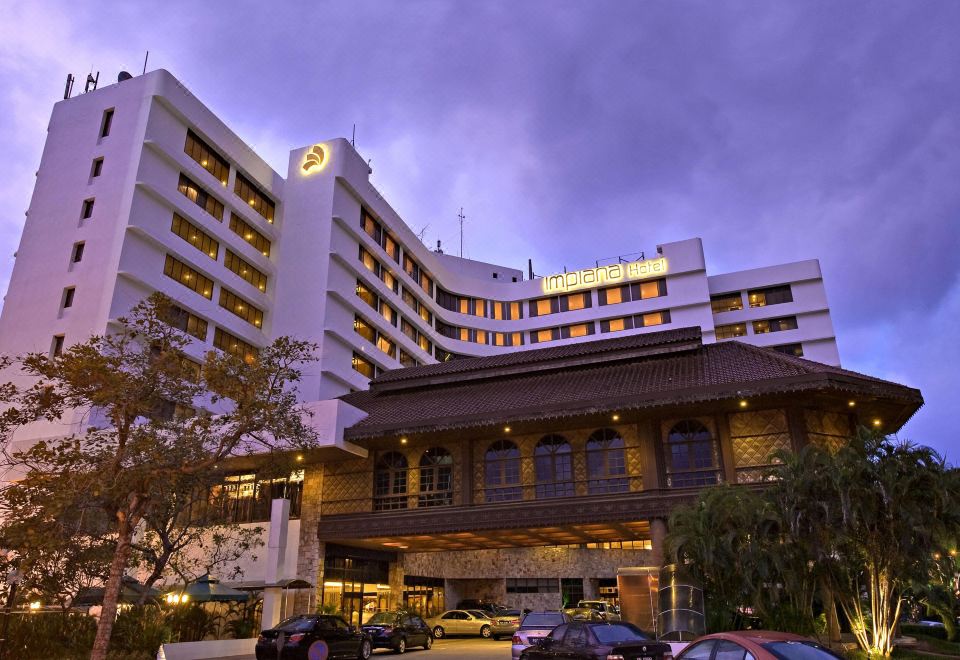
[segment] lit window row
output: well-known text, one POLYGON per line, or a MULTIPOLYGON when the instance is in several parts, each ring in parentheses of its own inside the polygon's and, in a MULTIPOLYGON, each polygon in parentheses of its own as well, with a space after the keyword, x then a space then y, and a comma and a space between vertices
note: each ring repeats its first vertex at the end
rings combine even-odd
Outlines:
POLYGON ((429 297, 433 298, 433 282, 431 279, 415 260, 411 258, 408 254, 404 253, 403 258, 403 264, 404 270, 421 288, 429 297))
POLYGON ((400 325, 401 331, 405 335, 415 343, 428 354, 432 354, 432 343, 427 336, 405 318, 401 317, 400 325))
POLYGON ((243 200, 255 211, 270 223, 274 221, 275 206, 274 202, 253 183, 242 174, 237 171, 235 183, 234 193, 243 200))
POLYGON ((600 328, 602 333, 616 332, 620 331, 660 325, 671 323, 670 310, 663 310, 614 319, 604 320, 600 322, 600 328))
POLYGON ((398 243, 366 209, 363 209, 361 213, 361 224, 362 228, 376 243, 382 247, 385 251, 395 262, 400 263, 400 247, 398 243))
POLYGON ((227 248, 224 263, 226 267, 262 292, 266 292, 267 282, 267 276, 258 269, 227 248))
POLYGON ((258 328, 262 328, 263 318, 263 312, 239 296, 222 287, 221 287, 218 305, 258 328))
POLYGON ((180 283, 191 290, 203 296, 208 299, 212 299, 212 294, 214 282, 189 266, 178 260, 168 254, 165 261, 164 274, 169 277, 180 283))
POLYGON ((376 293, 372 291, 362 282, 358 280, 355 289, 356 295, 373 309, 379 313, 387 322, 396 327, 398 320, 398 316, 396 310, 388 303, 380 298, 376 293))
MULTIPOLYGON (((753 334, 764 334, 775 332, 797 329, 798 325, 795 315, 773 319, 758 320, 752 322, 753 330, 753 334)), ((745 323, 719 325, 715 327, 716 339, 725 339, 744 336, 747 334, 747 327, 745 323)))
POLYGON ((228 183, 229 169, 229 163, 191 130, 188 129, 185 143, 184 152, 209 172, 224 185, 228 183))
POLYGON ((379 332, 375 327, 358 315, 355 315, 354 324, 354 331, 369 342, 390 357, 395 359, 397 356, 397 352, 396 344, 388 337, 379 332))
POLYGON ((269 257, 271 249, 271 243, 266 237, 255 229, 234 213, 231 213, 229 229, 242 238, 252 246, 265 257, 269 257))
POLYGON ((590 291, 576 293, 537 299, 529 301, 529 314, 531 318, 541 316, 562 312, 579 310, 592 307, 592 297, 590 291))
POLYGON ((770 347, 776 351, 788 355, 796 357, 803 357, 804 353, 803 352, 802 344, 798 343, 792 343, 790 344, 779 345, 770 347))
POLYGON ((210 194, 200 186, 181 173, 179 180, 178 187, 178 191, 190 200, 202 208, 209 214, 219 221, 222 221, 224 208, 223 203, 210 194))
POLYGON ((202 341, 205 341, 208 329, 208 325, 207 321, 176 305, 171 305, 163 319, 172 327, 182 331, 202 341))
POLYGON ((383 281, 385 285, 395 293, 399 293, 399 283, 397 279, 390 270, 386 268, 368 251, 363 246, 359 246, 359 258, 365 267, 377 277, 383 281))
MULTIPOLYGON (((792 287, 788 284, 771 287, 750 290, 746 293, 750 308, 762 307, 766 306, 793 302, 792 287)), ((743 310, 743 298, 741 292, 731 292, 711 296, 711 306, 713 313, 743 310)))
POLYGON ((379 373, 379 369, 375 364, 358 353, 354 352, 352 356, 351 364, 353 369, 367 378, 371 379, 376 377, 379 373))
POLYGON ((666 279, 661 279, 646 281, 633 284, 607 288, 598 290, 598 302, 600 306, 643 300, 667 295, 666 279))
POLYGON ((438 287, 436 300, 439 305, 445 309, 467 315, 492 318, 499 320, 510 320, 522 318, 522 306, 520 302, 503 302, 460 296, 446 291, 438 287))
POLYGON ((432 313, 423 302, 419 300, 413 292, 404 287, 402 293, 402 298, 405 304, 409 307, 422 319, 429 325, 433 325, 433 317, 432 313))
POLYGON ((561 339, 574 338, 592 335, 596 332, 593 321, 584 323, 570 325, 533 331, 530 332, 530 336, 531 344, 553 341, 561 339))
POLYGON ((218 259, 219 245, 217 240, 191 223, 187 220, 178 214, 174 212, 171 227, 171 231, 214 260, 218 259))
POLYGON ((251 362, 256 359, 258 353, 258 349, 252 345, 238 338, 219 327, 215 327, 214 340, 214 346, 222 351, 240 358, 247 362, 251 362))

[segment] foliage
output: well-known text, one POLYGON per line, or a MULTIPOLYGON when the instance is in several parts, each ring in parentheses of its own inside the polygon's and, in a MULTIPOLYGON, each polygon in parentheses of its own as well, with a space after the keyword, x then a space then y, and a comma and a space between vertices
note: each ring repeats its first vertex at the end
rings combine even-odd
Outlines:
POLYGON ((172 633, 169 614, 156 605, 125 608, 121 610, 115 623, 110 648, 111 652, 131 657, 138 657, 147 660, 155 658, 161 645, 172 641, 172 633))
MULTIPOLYGON (((79 434, 38 443, 23 451, 6 453, 3 467, 24 476, 24 483, 41 490, 48 481, 54 518, 82 501, 102 513, 107 532, 96 537, 113 543, 103 606, 91 658, 101 660, 106 656, 123 575, 131 563, 135 529, 159 510, 173 484, 212 471, 228 456, 308 448, 316 436, 306 421, 309 413, 297 404, 295 385, 300 377, 299 365, 313 359, 313 344, 280 337, 251 360, 211 350, 200 373, 183 356, 190 339, 172 325, 175 315, 171 301, 158 293, 133 308, 130 317, 120 319, 113 332, 72 346, 57 357, 36 353, 18 359, 29 386, 0 385, 0 402, 6 406, 0 418, 0 431, 7 435, 20 426, 37 421, 71 420, 77 411, 91 423, 79 434)), ((2 497, 6 515, 19 516, 21 503, 37 501, 33 498, 6 497, 2 497)), ((18 548, 25 557, 31 553, 26 543, 18 548)))
POLYGON ((47 660, 54 658, 69 660, 86 658, 92 645, 96 630, 96 621, 88 615, 64 612, 47 612, 34 614, 10 614, 9 635, 4 651, 5 657, 23 660, 47 660))

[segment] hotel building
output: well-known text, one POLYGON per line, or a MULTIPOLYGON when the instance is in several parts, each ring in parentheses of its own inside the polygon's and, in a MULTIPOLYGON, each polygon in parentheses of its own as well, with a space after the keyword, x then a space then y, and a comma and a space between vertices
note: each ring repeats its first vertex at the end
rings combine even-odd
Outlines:
MULTIPOLYGON (((520 270, 428 250, 370 182, 369 165, 346 139, 326 140, 291 150, 285 173, 276 172, 168 72, 158 70, 56 103, 0 322, 0 352, 10 355, 51 352, 110 330, 134 304, 157 290, 177 301, 180 328, 193 338, 189 358, 217 349, 248 357, 278 336, 289 335, 318 343, 320 362, 302 381, 299 394, 314 410, 324 449, 282 487, 293 501, 284 572, 317 586, 316 599, 327 599, 323 575, 346 609, 402 603, 427 609, 427 593, 496 597, 522 604, 546 603, 568 585, 570 594, 594 596, 615 591, 616 566, 655 566, 664 519, 673 500, 711 482, 751 480, 771 447, 802 445, 810 434, 843 435, 854 423, 843 386, 825 399, 804 389, 804 403, 766 382, 835 378, 855 380, 893 431, 921 401, 915 389, 877 390, 879 381, 842 371, 819 263, 811 260, 722 274, 707 274, 702 242, 697 238, 651 246, 638 258, 534 278, 520 270), (510 392, 526 368, 560 373, 592 364, 691 359, 706 359, 697 389, 721 388, 703 399, 675 393, 651 416, 629 400, 648 401, 649 389, 590 399, 528 400, 515 411, 506 399, 487 412, 488 425, 462 422, 480 409, 437 408, 451 390, 466 388, 472 401, 485 402, 498 381, 510 392), (671 461, 692 460, 695 444, 705 476, 678 477, 671 461), (737 409, 749 385, 769 399, 762 408, 737 409), (453 552, 518 552, 517 556, 475 554, 459 563, 436 559, 453 552), (761 437, 749 463, 738 452, 737 438, 761 437), (592 497, 615 512, 598 517, 579 503, 592 497), (687 444, 681 455, 663 449, 676 430, 687 444), (535 571, 558 552, 569 554, 551 573, 535 571), (713 371, 715 355, 743 377, 713 371), (405 422, 412 409, 430 411, 429 419, 405 422), (600 552, 602 560, 581 562, 581 553, 600 552), (605 466, 599 478, 591 471, 594 458, 605 466), (489 474, 491 450, 496 456, 496 478, 489 474), (577 566, 591 566, 592 575, 576 575, 577 566)), ((250 523, 264 521, 274 485, 259 484, 253 472, 230 477, 225 516, 250 523)), ((19 445, 83 430, 80 414, 19 430, 12 440, 19 445)), ((673 381, 656 383, 661 392, 680 391, 673 381)))

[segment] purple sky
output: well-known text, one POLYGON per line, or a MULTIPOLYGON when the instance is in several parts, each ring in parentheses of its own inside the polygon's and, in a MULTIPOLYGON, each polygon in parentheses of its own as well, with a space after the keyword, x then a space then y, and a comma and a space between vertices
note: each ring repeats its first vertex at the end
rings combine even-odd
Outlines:
POLYGON ((711 273, 814 257, 821 260, 844 366, 921 388, 928 403, 900 434, 960 459, 953 423, 960 373, 960 2, 666 2, 303 2, 249 2, 236 9, 214 2, 0 2, 0 153, 0 287, 5 291, 53 103, 61 97, 66 72, 74 72, 79 89, 91 64, 110 83, 121 68, 137 73, 149 48, 151 68, 167 68, 279 171, 285 170, 288 149, 357 130, 357 147, 374 165, 374 182, 410 226, 454 250, 458 237, 456 214, 462 205, 467 216, 465 256, 524 268, 530 256, 539 274, 694 236, 703 237, 711 273))

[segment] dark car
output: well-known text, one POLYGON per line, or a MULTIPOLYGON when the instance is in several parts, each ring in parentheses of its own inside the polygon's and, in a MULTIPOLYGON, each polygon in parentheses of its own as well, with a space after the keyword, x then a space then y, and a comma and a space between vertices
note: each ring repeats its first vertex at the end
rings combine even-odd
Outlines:
POLYGON ((389 648, 398 653, 404 653, 408 647, 422 647, 429 650, 433 643, 433 636, 428 626, 419 616, 406 612, 396 612, 382 611, 374 614, 362 627, 362 631, 370 636, 374 648, 389 648))
POLYGON ((367 660, 372 655, 372 644, 368 635, 357 631, 340 617, 327 615, 299 615, 284 620, 274 628, 263 630, 257 641, 255 652, 257 660, 306 660, 310 657, 323 657, 331 659, 352 659, 367 660))
POLYGON ((557 658, 587 660, 606 660, 613 657, 623 660, 662 660, 664 656, 672 654, 669 645, 651 639, 632 624, 621 622, 572 622, 558 626, 535 645, 527 648, 520 655, 521 660, 544 660, 557 658))
POLYGON ((480 599, 466 599, 459 601, 456 609, 461 610, 480 610, 484 612, 488 615, 495 615, 507 609, 506 607, 488 600, 480 599))

